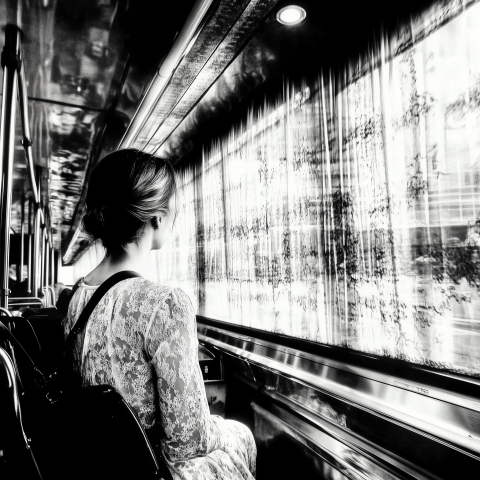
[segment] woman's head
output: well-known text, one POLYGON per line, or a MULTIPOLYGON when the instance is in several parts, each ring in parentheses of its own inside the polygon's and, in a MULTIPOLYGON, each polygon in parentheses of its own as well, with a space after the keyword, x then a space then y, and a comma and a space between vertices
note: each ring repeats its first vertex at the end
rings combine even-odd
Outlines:
POLYGON ((168 232, 168 225, 175 213, 176 176, 173 168, 168 161, 134 149, 126 149, 114 152, 106 156, 93 171, 88 188, 86 200, 86 210, 83 220, 84 230, 95 240, 101 241, 108 254, 120 254, 126 250, 127 245, 140 239, 147 228, 153 229, 152 248, 157 249, 161 247, 168 232))

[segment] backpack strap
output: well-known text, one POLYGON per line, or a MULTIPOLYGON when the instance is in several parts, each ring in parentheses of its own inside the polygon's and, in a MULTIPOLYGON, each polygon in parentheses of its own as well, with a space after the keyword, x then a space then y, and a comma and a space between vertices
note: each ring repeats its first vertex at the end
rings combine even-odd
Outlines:
POLYGON ((73 286, 71 291, 69 295, 69 302, 67 303, 70 303, 70 301, 76 291, 79 287, 80 282, 84 279, 83 278, 82 276, 73 286))
MULTIPOLYGON (((133 271, 121 271, 111 276, 100 285, 94 293, 84 308, 77 321, 69 333, 66 340, 66 349, 72 346, 77 336, 85 327, 91 314, 100 301, 109 290, 115 285, 121 281, 131 278, 141 277, 142 276, 133 271)), ((70 301, 79 286, 80 280, 74 285, 70 299, 70 301)))

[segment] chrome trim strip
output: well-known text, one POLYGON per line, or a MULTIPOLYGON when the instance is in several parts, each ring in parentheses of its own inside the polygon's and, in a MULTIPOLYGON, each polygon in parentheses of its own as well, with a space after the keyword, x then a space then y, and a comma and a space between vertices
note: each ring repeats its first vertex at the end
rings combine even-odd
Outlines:
POLYGON ((199 326, 198 336, 200 340, 264 368, 283 375, 358 406, 402 425, 423 435, 428 434, 456 449, 460 447, 480 457, 480 404, 472 398, 467 405, 475 408, 465 408, 466 400, 455 395, 450 396, 456 402, 449 402, 426 394, 424 390, 412 390, 402 383, 403 379, 393 377, 379 381, 383 375, 377 372, 374 380, 372 372, 365 372, 350 365, 343 365, 333 362, 334 366, 313 355, 294 353, 277 345, 265 346, 250 338, 220 329, 211 327, 199 326), (225 336, 221 341, 208 336, 208 329, 218 331, 225 336))
POLYGON ((269 421, 280 424, 286 433, 299 441, 317 455, 321 455, 320 451, 325 451, 337 461, 343 474, 349 474, 356 479, 372 480, 379 477, 383 480, 409 479, 414 478, 418 480, 440 480, 436 477, 427 476, 404 464, 395 463, 406 476, 389 468, 383 461, 379 461, 371 456, 369 452, 362 449, 363 445, 359 446, 351 443, 336 435, 323 425, 319 425, 320 428, 316 428, 302 419, 274 404, 270 405, 268 410, 254 402, 250 405, 255 413, 259 414, 269 421), (346 458, 348 453, 360 454, 365 465, 359 470, 346 458), (365 467, 367 467, 369 472, 377 470, 373 477, 367 473, 365 467))
MULTIPOLYGON (((323 417, 313 414, 307 409, 282 395, 275 392, 265 392, 265 395, 286 405, 300 417, 312 423, 329 435, 353 449, 359 451, 363 455, 367 454, 371 455, 373 461, 386 463, 418 479, 433 479, 432 474, 424 472, 420 472, 418 467, 375 444, 362 438, 354 433, 336 425, 323 417), (379 460, 373 460, 375 456, 379 460)), ((276 409, 282 410, 280 406, 276 409)))
MULTIPOLYGON (((343 370, 347 367, 349 372, 396 387, 401 386, 395 383, 399 381, 409 386, 401 387, 447 402, 475 410, 480 410, 480 399, 453 393, 451 391, 429 386, 426 393, 425 385, 411 381, 406 381, 400 378, 395 378, 377 371, 352 364, 346 365, 345 363, 323 357, 305 352, 299 351, 280 345, 253 337, 240 334, 212 326, 205 326, 206 330, 213 330, 225 335, 257 345, 306 359, 318 363, 335 368, 343 370)), ((462 381, 480 386, 480 380, 473 378, 462 378, 462 381)), ((436 372, 436 375, 449 378, 459 378, 457 376, 443 372, 436 372)), ((373 359, 378 361, 378 357, 368 356, 373 359)), ((423 371, 423 368, 417 366, 417 369, 423 371)))
POLYGON ((348 464, 342 456, 342 444, 336 441, 327 435, 321 432, 317 432, 314 439, 300 429, 293 427, 290 423, 280 416, 275 415, 253 402, 251 406, 254 412, 270 422, 280 426, 284 433, 298 441, 305 446, 316 455, 323 459, 322 454, 312 447, 311 442, 321 451, 326 452, 329 456, 333 457, 333 462, 328 462, 341 473, 351 479, 360 480, 372 480, 371 477, 356 469, 352 466, 348 464))
POLYGON ((141 129, 149 118, 152 111, 155 106, 160 100, 164 90, 174 71, 181 59, 188 51, 195 39, 204 18, 213 2, 213 0, 197 0, 193 6, 182 28, 178 34, 169 52, 160 67, 157 75, 152 81, 143 99, 119 144, 118 149, 127 148, 131 147, 141 129))

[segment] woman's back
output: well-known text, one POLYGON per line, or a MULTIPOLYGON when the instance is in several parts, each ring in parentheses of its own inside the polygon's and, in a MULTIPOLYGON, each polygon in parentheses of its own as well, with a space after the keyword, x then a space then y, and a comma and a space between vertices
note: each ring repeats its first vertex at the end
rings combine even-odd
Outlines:
MULTIPOLYGON (((157 427, 162 450, 175 478, 188 479, 211 479, 216 478, 251 479, 255 468, 255 445, 250 431, 241 424, 210 415, 198 359, 195 315, 189 298, 182 290, 166 287, 141 278, 133 278, 117 283, 103 298, 92 313, 84 333, 78 338, 74 354, 75 368, 80 371, 85 385, 108 384, 115 387, 136 412, 145 429, 157 427)), ((88 285, 82 281, 71 301, 65 323, 65 334, 69 332, 97 287, 88 285)))
MULTIPOLYGON (((110 290, 93 310, 83 334, 77 338, 73 366, 80 372, 85 385, 109 384, 115 388, 136 412, 141 423, 149 432, 154 445, 160 444, 163 455, 175 479, 188 480, 252 479, 255 470, 256 448, 251 431, 242 424, 210 415, 198 359, 198 345, 195 315, 189 298, 182 290, 163 286, 141 278, 120 281, 110 290)), ((161 248, 170 234, 176 215, 177 184, 175 171, 169 162, 137 150, 128 149, 112 152, 102 159, 92 172, 86 197, 83 227, 92 240, 101 242, 106 251, 105 259, 86 277, 88 282, 82 282, 71 300, 65 324, 65 335, 72 328, 98 285, 120 271, 129 270, 142 272, 150 260, 150 252, 161 248)))

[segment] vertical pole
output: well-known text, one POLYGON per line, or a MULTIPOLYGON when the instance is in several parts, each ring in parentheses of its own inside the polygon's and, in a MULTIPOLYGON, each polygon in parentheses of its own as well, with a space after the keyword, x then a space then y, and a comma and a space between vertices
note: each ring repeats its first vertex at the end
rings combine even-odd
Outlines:
POLYGON ((53 242, 53 238, 51 238, 51 246, 50 265, 50 282, 53 287, 56 282, 55 273, 55 265, 54 267, 55 261, 54 263, 55 256, 55 252, 53 242))
POLYGON ((33 243, 32 247, 33 257, 32 280, 32 296, 38 296, 39 284, 39 280, 38 276, 39 270, 39 258, 40 230, 40 205, 37 203, 34 208, 34 220, 33 243))
POLYGON ((1 62, 3 69, 3 85, 2 108, 0 120, 0 250, 1 254, 0 263, 0 306, 8 309, 9 285, 9 261, 10 239, 10 220, 12 185, 12 173, 15 133, 15 114, 17 97, 20 35, 18 28, 12 25, 7 25, 5 31, 5 44, 2 54, 1 62))
POLYGON ((43 293, 44 283, 44 274, 45 268, 44 270, 45 262, 45 224, 41 224, 40 232, 39 233, 41 241, 40 243, 41 247, 40 258, 40 288, 43 293))
POLYGON ((59 273, 61 265, 61 257, 60 250, 57 250, 55 253, 55 282, 58 282, 59 278, 59 273))
POLYGON ((25 198, 22 194, 21 217, 20 240, 20 249, 19 270, 18 281, 20 285, 24 280, 23 276, 24 258, 24 237, 25 231, 24 233, 25 211, 25 198))
POLYGON ((50 233, 47 238, 48 243, 47 254, 46 271, 47 269, 46 282, 47 286, 52 286, 51 279, 51 268, 50 270, 51 262, 51 244, 50 233))
POLYGON ((48 287, 50 286, 49 281, 49 257, 50 245, 47 238, 47 240, 45 244, 45 286, 47 290, 48 294, 49 299, 50 297, 50 293, 48 287))
POLYGON ((33 203, 30 197, 28 208, 28 233, 27 238, 28 242, 27 273, 27 290, 29 297, 32 292, 33 265, 32 260, 32 249, 33 245, 32 230, 33 203))
POLYGON ((49 256, 50 260, 50 265, 49 270, 50 274, 49 283, 52 288, 51 287, 52 297, 52 302, 53 302, 52 306, 55 306, 56 302, 55 292, 54 287, 55 282, 54 275, 54 256, 53 237, 51 233, 50 234, 50 252, 49 256))

